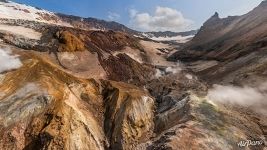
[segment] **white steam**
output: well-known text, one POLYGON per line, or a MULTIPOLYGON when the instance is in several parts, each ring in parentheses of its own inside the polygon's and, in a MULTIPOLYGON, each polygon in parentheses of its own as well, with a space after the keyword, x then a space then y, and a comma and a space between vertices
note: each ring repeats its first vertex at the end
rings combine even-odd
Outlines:
POLYGON ((186 74, 185 77, 190 80, 194 79, 192 78, 194 77, 190 74, 186 74))
POLYGON ((156 69, 155 77, 159 78, 160 77, 171 74, 178 74, 182 72, 184 67, 182 63, 178 62, 177 61, 176 65, 167 67, 165 68, 160 69, 156 69))
POLYGON ((181 69, 178 65, 177 67, 170 67, 166 68, 165 72, 168 74, 172 73, 173 74, 180 73, 182 71, 182 67, 181 69))
POLYGON ((172 74, 176 74, 181 72, 182 70, 182 68, 178 66, 174 67, 168 67, 165 69, 159 70, 161 69, 156 69, 155 77, 157 78, 167 75, 172 74))
POLYGON ((263 84, 254 88, 246 86, 245 87, 227 86, 218 85, 214 85, 212 89, 210 90, 209 91, 207 96, 209 100, 216 102, 227 104, 237 105, 251 108, 257 112, 263 113, 267 114, 267 91, 266 93, 267 87, 267 82, 263 84))
POLYGON ((10 50, 6 50, 0 49, 0 73, 6 71, 18 68, 22 66, 22 64, 18 57, 16 56, 12 56, 10 50))
POLYGON ((163 76, 164 74, 164 72, 158 69, 156 69, 155 77, 158 78, 163 76))

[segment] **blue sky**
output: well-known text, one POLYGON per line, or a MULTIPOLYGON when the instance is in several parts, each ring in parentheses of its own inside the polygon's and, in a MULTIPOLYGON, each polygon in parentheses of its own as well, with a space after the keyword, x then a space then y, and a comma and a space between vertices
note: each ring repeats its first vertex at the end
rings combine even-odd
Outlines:
POLYGON ((58 12, 85 17, 94 17, 107 20, 113 20, 121 23, 135 29, 146 31, 150 31, 154 30, 157 31, 164 30, 181 31, 199 28, 205 21, 217 11, 220 15, 220 17, 225 17, 229 15, 240 15, 248 12, 258 5, 263 0, 75 0, 77 1, 69 0, 14 0, 14 1, 27 4, 49 10, 54 12, 58 12), (132 12, 130 16, 130 12, 132 12))

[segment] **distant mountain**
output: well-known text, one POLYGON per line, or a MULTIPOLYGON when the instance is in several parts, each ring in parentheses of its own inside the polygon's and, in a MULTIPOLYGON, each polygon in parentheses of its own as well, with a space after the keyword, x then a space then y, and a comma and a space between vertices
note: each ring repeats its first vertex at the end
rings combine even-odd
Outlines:
POLYGON ((0 3, 0 18, 3 19, 8 19, 25 20, 39 22, 57 25, 64 26, 69 26, 71 25, 67 23, 62 21, 55 13, 49 11, 34 7, 22 4, 16 3, 11 1, 1 0, 0 3))
POLYGON ((79 28, 94 30, 110 30, 123 32, 137 36, 137 37, 146 38, 157 41, 175 41, 178 43, 184 43, 192 39, 193 36, 199 31, 197 30, 193 30, 185 32, 173 32, 169 31, 161 32, 140 32, 129 28, 122 24, 118 23, 114 21, 107 21, 94 18, 84 18, 76 16, 61 14, 56 14, 65 22, 67 22, 73 26, 79 28))
POLYGON ((198 30, 190 30, 192 31, 178 32, 167 31, 161 32, 163 31, 155 32, 146 32, 146 34, 153 35, 155 37, 172 37, 180 35, 181 36, 189 36, 197 34, 198 30))
POLYGON ((59 13, 57 15, 64 21, 69 23, 74 27, 86 29, 97 30, 108 30, 119 31, 128 33, 133 34, 138 34, 138 31, 133 30, 127 27, 126 26, 116 22, 112 21, 107 21, 94 18, 84 18, 76 16, 71 15, 67 15, 59 13))
POLYGON ((0 3, 0 15, 1 19, 18 19, 32 21, 41 22, 45 23, 71 27, 79 28, 89 30, 108 30, 119 31, 128 33, 133 34, 137 34, 138 32, 127 27, 119 23, 112 21, 106 21, 94 18, 85 18, 69 15, 62 14, 58 13, 54 13, 49 11, 34 7, 23 4, 21 4, 10 1, 1 0, 0 3))
POLYGON ((222 60, 235 59, 242 56, 246 55, 256 50, 263 48, 267 45, 266 36, 267 38, 267 16, 265 15, 267 12, 267 1, 263 1, 260 5, 248 13, 244 15, 240 16, 230 16, 226 18, 219 18, 219 14, 215 13, 210 19, 205 22, 196 35, 185 47, 183 51, 178 52, 170 58, 183 59, 189 59, 193 58, 206 59, 213 59, 222 60), (187 55, 185 54, 190 51, 191 53, 187 55))
POLYGON ((216 13, 204 23, 194 38, 178 51, 171 55, 168 59, 176 62, 177 60, 189 63, 193 65, 201 63, 200 65, 204 66, 204 69, 198 69, 198 73, 209 81, 213 80, 217 82, 220 81, 232 83, 245 83, 249 84, 254 83, 259 79, 258 83, 263 81, 259 80, 266 75, 266 70, 267 62, 265 61, 267 56, 266 52, 267 46, 267 1, 263 1, 260 5, 248 13, 241 16, 232 16, 225 18, 220 18, 218 13, 216 13))
POLYGON ((177 43, 185 43, 191 40, 195 35, 196 33, 197 35, 198 30, 190 30, 192 31, 180 32, 173 32, 169 31, 161 32, 162 31, 158 32, 145 32, 141 34, 143 36, 150 39, 157 41, 173 41, 177 43))
POLYGON ((33 21, 46 23, 77 28, 88 30, 110 30, 123 32, 140 37, 144 38, 148 38, 152 40, 159 41, 175 41, 179 43, 184 43, 192 39, 192 38, 197 32, 197 30, 194 30, 186 32, 172 32, 168 31, 164 32, 144 32, 146 33, 141 32, 131 29, 124 25, 113 21, 107 21, 99 19, 88 17, 90 18, 84 18, 76 16, 50 12, 49 11, 34 7, 9 1, 1 0, 2 4, 0 6, 0 14, 1 18, 12 19, 17 19, 33 21))

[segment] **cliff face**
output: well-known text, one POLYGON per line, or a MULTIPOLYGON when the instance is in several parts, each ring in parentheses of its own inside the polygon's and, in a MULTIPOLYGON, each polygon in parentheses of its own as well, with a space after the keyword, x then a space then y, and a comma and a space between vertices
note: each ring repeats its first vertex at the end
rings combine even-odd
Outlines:
POLYGON ((153 132, 154 125, 153 121, 154 115, 154 100, 145 93, 139 89, 123 83, 109 82, 104 82, 106 89, 103 90, 105 97, 104 96, 105 104, 105 109, 106 107, 105 116, 106 118, 104 123, 105 127, 106 134, 111 143, 111 149, 135 149, 137 144, 140 144, 135 141, 143 142, 148 141, 151 136, 152 136, 153 132))

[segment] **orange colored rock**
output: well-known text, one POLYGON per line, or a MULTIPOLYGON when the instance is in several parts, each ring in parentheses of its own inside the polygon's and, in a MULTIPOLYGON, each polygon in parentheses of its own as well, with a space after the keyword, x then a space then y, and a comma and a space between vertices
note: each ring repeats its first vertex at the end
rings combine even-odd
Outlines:
POLYGON ((81 51, 85 50, 85 46, 83 42, 77 37, 75 35, 68 31, 58 31, 56 34, 57 38, 59 39, 60 45, 58 49, 59 52, 70 52, 81 51))

